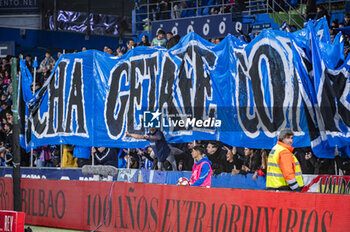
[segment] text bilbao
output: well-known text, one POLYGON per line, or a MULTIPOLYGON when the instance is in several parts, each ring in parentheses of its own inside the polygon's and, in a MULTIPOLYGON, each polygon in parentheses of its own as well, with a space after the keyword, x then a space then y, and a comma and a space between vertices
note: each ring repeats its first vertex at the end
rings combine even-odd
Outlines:
MULTIPOLYGON (((281 37, 278 42, 264 38, 251 46, 249 54, 242 49, 229 48, 225 47, 222 51, 207 48, 197 41, 192 41, 182 48, 169 53, 161 50, 150 54, 140 54, 121 60, 110 59, 109 62, 114 62, 110 69, 101 65, 91 73, 83 71, 86 64, 83 53, 81 58, 69 59, 69 55, 60 60, 54 74, 47 85, 38 93, 42 98, 39 110, 33 110, 31 119, 33 132, 37 138, 74 135, 88 138, 92 119, 96 122, 103 123, 109 138, 114 139, 122 138, 124 131, 139 132, 144 132, 141 116, 144 110, 155 110, 160 109, 166 115, 189 115, 195 118, 203 118, 213 116, 224 119, 218 107, 229 108, 230 113, 238 115, 238 127, 219 128, 228 131, 239 131, 252 139, 258 136, 261 128, 270 139, 275 136, 274 132, 287 124, 291 125, 296 131, 300 131, 300 106, 301 100, 296 82, 289 43, 289 39, 281 37), (107 83, 103 85, 106 79, 99 71, 105 67, 104 73, 108 73, 107 83), (94 75, 92 79, 96 84, 86 81, 88 75, 94 75), (92 103, 94 108, 90 115, 86 113, 87 108, 91 108, 92 103), (94 99, 93 103, 88 101, 92 95, 94 99)), ((224 42, 229 44, 236 39, 229 36, 224 42)))

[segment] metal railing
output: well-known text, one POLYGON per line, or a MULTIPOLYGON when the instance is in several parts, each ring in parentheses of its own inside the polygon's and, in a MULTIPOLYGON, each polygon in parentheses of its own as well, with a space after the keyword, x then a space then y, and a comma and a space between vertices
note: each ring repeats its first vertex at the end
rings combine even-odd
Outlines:
POLYGON ((161 4, 157 3, 149 3, 149 0, 146 3, 135 6, 135 18, 136 28, 140 28, 139 25, 143 26, 148 33, 150 29, 150 22, 153 21, 166 20, 180 18, 193 17, 197 17, 231 12, 232 3, 225 3, 225 0, 221 0, 222 4, 210 5, 200 5, 200 0, 191 1, 191 5, 187 6, 186 0, 172 1, 166 10, 161 10, 161 4), (182 12, 188 13, 190 15, 183 15, 182 17, 182 12), (208 12, 202 12, 208 8, 208 12))
MULTIPOLYGON (((221 4, 209 5, 201 5, 199 0, 191 1, 182 0, 172 1, 166 6, 159 3, 149 3, 151 0, 147 0, 146 3, 135 6, 135 21, 136 31, 145 31, 150 32, 151 21, 167 20, 179 18, 194 17, 198 17, 226 13, 230 13, 234 3, 226 3, 226 0, 221 0, 221 4), (185 5, 190 1, 191 5, 185 5)), ((293 18, 293 16, 287 12, 293 11, 298 13, 298 15, 303 16, 301 7, 299 10, 289 4, 288 0, 283 0, 282 5, 278 4, 275 0, 247 0, 243 3, 245 4, 245 11, 243 11, 243 15, 249 15, 263 13, 278 13, 276 10, 276 4, 281 11, 289 15, 288 22, 290 24, 292 23, 301 28, 303 26, 293 18)), ((276 14, 279 19, 284 20, 277 14, 276 14)), ((300 5, 302 4, 302 0, 300 0, 300 5)))
MULTIPOLYGON (((283 0, 281 4, 283 4, 283 6, 277 3, 276 0, 272 0, 271 5, 267 2, 267 12, 277 13, 278 14, 274 14, 282 21, 283 21, 283 19, 279 14, 281 11, 288 15, 288 23, 289 25, 292 24, 292 23, 300 28, 304 27, 292 17, 294 16, 290 13, 292 11, 297 12, 297 15, 304 19, 302 11, 302 8, 299 8, 299 10, 295 8, 289 4, 288 0, 283 0), (280 11, 276 11, 276 5, 279 10, 280 11), (288 10, 285 9, 287 8, 288 10)), ((300 0, 300 7, 302 4, 302 0, 300 0)))

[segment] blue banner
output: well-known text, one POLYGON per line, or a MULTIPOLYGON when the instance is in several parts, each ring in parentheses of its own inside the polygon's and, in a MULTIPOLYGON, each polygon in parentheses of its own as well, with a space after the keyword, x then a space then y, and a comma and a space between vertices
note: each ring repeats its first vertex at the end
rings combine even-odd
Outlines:
POLYGON ((204 38, 223 37, 229 33, 233 35, 238 36, 244 34, 248 34, 248 25, 249 24, 235 21, 232 21, 232 14, 221 14, 217 15, 214 15, 202 17, 190 18, 181 18, 172 20, 156 21, 152 22, 152 29, 151 33, 153 38, 157 36, 157 32, 160 28, 166 32, 171 32, 176 35, 184 36, 192 32, 194 32, 204 38))
MULTIPOLYGON (((70 144, 84 146, 98 146, 132 148, 145 146, 149 143, 144 140, 136 140, 125 136, 125 132, 144 134, 151 127, 162 128, 169 142, 186 142, 196 140, 219 140, 232 146, 271 149, 276 142, 278 131, 289 126, 295 133, 293 147, 299 147, 324 145, 331 148, 349 145, 350 134, 349 79, 349 60, 345 61, 341 40, 337 38, 333 44, 327 41, 327 36, 320 37, 310 21, 307 27, 295 33, 281 31, 265 30, 248 45, 230 34, 217 47, 192 32, 181 39, 180 43, 171 49, 144 47, 136 47, 120 58, 92 50, 61 56, 47 82, 28 102, 29 120, 28 126, 32 132, 27 141, 31 141, 30 147, 51 144, 70 144)), ((335 154, 318 148, 317 156, 332 158, 335 154)), ((24 96, 30 96, 30 86, 23 86, 24 96)), ((22 75, 31 75, 23 70, 22 75)), ((30 76, 21 78, 30 81, 30 76)))
MULTIPOLYGON (((300 90, 305 106, 305 113, 307 118, 311 144, 314 152, 318 157, 325 158, 334 158, 335 146, 342 147, 348 146, 350 142, 350 83, 349 79, 350 69, 350 56, 346 61, 344 54, 344 45, 341 41, 341 34, 337 35, 332 43, 328 36, 317 36, 317 30, 310 20, 306 25, 307 36, 310 46, 308 49, 301 50, 297 40, 293 45, 294 51, 294 59, 297 64, 299 73, 298 78, 300 86, 300 90)), ((324 17, 318 24, 325 22, 324 17)))

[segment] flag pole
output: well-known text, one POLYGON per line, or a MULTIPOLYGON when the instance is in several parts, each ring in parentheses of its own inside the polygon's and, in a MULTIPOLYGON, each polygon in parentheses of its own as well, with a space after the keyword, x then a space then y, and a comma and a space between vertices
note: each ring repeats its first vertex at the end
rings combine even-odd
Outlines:
MULTIPOLYGON (((34 62, 34 66, 33 64, 34 69, 33 82, 33 87, 32 91, 33 95, 35 94, 36 78, 37 64, 37 58, 35 55, 34 62)), ((31 148, 30 163, 30 167, 33 167, 33 148, 31 148)))
POLYGON ((21 185, 20 166, 21 160, 19 140, 19 136, 20 130, 18 120, 18 97, 17 95, 18 91, 18 87, 17 64, 17 58, 11 58, 11 74, 13 89, 13 103, 12 107, 13 117, 13 141, 12 145, 13 159, 13 198, 14 202, 13 203, 15 211, 21 211, 22 208, 20 191, 21 185))

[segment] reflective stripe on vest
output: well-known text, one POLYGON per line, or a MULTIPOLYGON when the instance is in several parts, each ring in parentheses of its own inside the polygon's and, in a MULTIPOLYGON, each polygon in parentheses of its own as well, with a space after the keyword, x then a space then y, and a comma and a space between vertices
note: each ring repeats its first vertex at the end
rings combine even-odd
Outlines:
MULTIPOLYGON (((288 149, 278 144, 273 147, 268 157, 267 175, 266 182, 266 187, 269 188, 277 188, 285 186, 288 186, 288 184, 284 178, 279 164, 279 155, 283 150, 287 150, 288 149)), ((293 156, 295 164, 295 177, 299 186, 304 186, 303 182, 301 170, 300 165, 298 161, 294 155, 293 156)))

